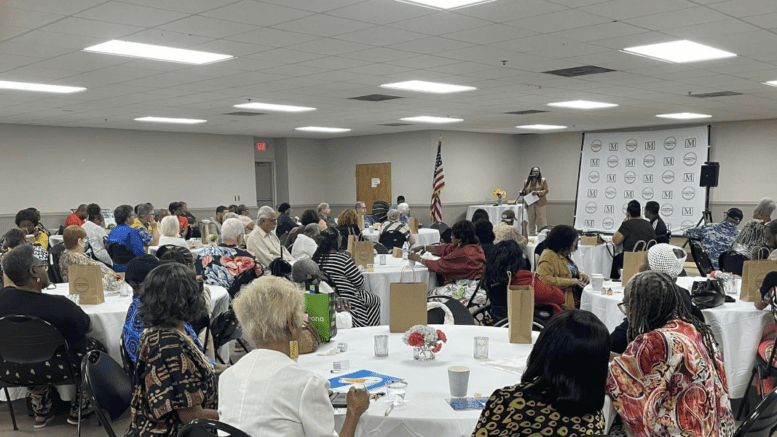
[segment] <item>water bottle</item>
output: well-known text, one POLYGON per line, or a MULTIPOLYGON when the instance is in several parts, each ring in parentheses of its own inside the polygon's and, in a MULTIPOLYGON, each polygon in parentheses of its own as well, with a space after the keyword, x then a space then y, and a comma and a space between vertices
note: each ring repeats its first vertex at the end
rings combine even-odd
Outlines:
POLYGON ((402 250, 402 259, 406 261, 407 259, 408 261, 409 242, 405 242, 403 245, 402 250))

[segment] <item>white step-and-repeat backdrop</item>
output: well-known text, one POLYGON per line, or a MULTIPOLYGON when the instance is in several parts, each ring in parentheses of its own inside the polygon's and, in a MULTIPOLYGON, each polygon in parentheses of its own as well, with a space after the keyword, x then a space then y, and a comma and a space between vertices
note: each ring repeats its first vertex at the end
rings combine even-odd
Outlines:
POLYGON ((701 219, 705 204, 706 189, 699 186, 699 178, 702 164, 708 160, 709 141, 707 125, 698 127, 660 131, 583 134, 583 142, 576 205, 575 227, 582 230, 609 233, 616 232, 625 216, 626 206, 630 200, 638 200, 643 208, 648 201, 657 201, 660 206, 660 215, 670 230, 676 233, 693 226, 701 219))

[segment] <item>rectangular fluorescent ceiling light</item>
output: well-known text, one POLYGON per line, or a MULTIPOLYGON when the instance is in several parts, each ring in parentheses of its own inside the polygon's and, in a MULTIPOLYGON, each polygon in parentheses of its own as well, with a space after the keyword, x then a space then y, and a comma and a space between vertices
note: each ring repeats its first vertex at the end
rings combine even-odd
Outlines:
POLYGON ((10 81, 0 81, 0 89, 28 91, 42 92, 59 93, 63 93, 65 94, 79 92, 86 90, 86 88, 81 87, 63 86, 42 84, 10 81))
POLYGON ((661 114, 655 116, 660 118, 679 119, 684 120, 689 119, 711 118, 711 115, 693 113, 689 113, 685 112, 685 113, 661 114))
POLYGON ((617 107, 617 104, 580 100, 576 100, 574 101, 559 102, 551 103, 547 104, 547 106, 558 107, 570 108, 577 109, 597 109, 604 108, 617 107))
POLYGON ((496 0, 397 0, 401 2, 413 4, 435 8, 440 9, 453 9, 467 7, 494 1, 496 0))
POLYGON ((250 103, 240 104, 234 105, 234 107, 244 109, 249 109, 270 111, 285 112, 300 112, 311 111, 316 110, 316 108, 310 107, 295 106, 289 105, 285 105, 262 103, 257 102, 255 103, 250 103))
POLYGON ((183 124, 195 124, 204 123, 208 120, 200 119, 174 118, 148 116, 146 117, 136 118, 135 121, 150 122, 164 123, 183 124))
POLYGON ((777 87, 777 80, 773 81, 769 81, 762 83, 765 85, 776 87, 777 87))
POLYGON ((410 81, 400 82, 380 85, 381 87, 386 88, 405 90, 412 91, 442 94, 452 93, 475 90, 475 87, 447 84, 415 80, 410 81))
POLYGON ((527 125, 517 126, 515 127, 521 129, 540 130, 547 130, 562 129, 566 129, 567 127, 568 126, 555 125, 536 124, 532 125, 527 125))
POLYGON ((464 119, 445 117, 423 116, 417 116, 415 117, 400 118, 401 121, 428 123, 441 124, 461 122, 464 119))
POLYGON ((717 49, 687 40, 681 40, 672 42, 625 48, 622 51, 626 53, 638 55, 669 62, 682 63, 718 59, 732 57, 736 57, 736 54, 717 49))
POLYGON ((310 126, 305 127, 299 127, 294 129, 297 131, 311 132, 332 133, 337 133, 348 132, 352 130, 350 129, 344 128, 322 127, 310 126))
POLYGON ((217 62, 232 58, 234 56, 221 54, 177 48, 116 40, 112 40, 98 45, 85 48, 84 51, 91 52, 124 56, 143 58, 155 60, 174 62, 199 65, 217 62))

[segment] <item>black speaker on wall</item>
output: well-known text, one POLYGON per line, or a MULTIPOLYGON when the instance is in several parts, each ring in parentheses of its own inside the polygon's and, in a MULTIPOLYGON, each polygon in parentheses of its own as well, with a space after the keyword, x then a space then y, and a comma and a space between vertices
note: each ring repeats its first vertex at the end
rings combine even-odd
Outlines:
POLYGON ((719 162, 706 162, 701 166, 700 183, 700 187, 718 187, 719 169, 719 162))

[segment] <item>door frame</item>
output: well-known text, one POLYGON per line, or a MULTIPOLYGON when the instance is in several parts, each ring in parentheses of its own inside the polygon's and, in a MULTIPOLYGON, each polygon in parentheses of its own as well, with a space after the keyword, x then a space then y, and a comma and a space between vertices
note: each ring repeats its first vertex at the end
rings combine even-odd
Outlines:
MULTIPOLYGON (((275 210, 277 207, 276 202, 278 201, 277 194, 277 183, 276 166, 275 159, 255 159, 254 164, 254 185, 256 185, 256 167, 258 163, 269 163, 270 165, 271 176, 272 186, 272 192, 271 207, 275 210)), ((259 207, 258 203, 259 199, 257 199, 258 193, 255 192, 255 200, 257 208, 259 207)))

